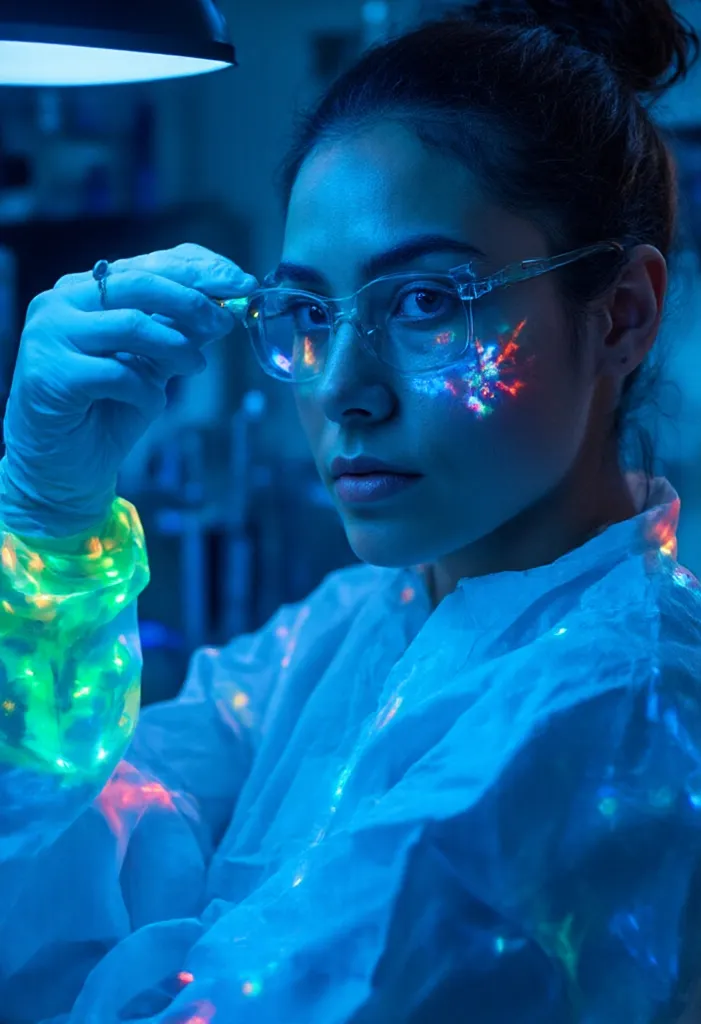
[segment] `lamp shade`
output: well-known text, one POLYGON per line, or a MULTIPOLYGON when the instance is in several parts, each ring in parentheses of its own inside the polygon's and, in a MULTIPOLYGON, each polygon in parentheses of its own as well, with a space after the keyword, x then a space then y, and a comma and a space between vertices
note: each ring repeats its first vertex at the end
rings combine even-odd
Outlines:
POLYGON ((59 86, 125 83, 196 75, 235 65, 235 50, 229 38, 226 23, 214 0, 42 0, 0 0, 0 85, 59 86))

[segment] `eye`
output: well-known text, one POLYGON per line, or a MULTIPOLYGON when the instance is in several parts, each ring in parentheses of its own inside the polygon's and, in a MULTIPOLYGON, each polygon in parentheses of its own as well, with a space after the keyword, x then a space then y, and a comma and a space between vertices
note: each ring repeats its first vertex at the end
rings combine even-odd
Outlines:
POLYGON ((298 298, 290 298, 285 306, 284 314, 290 317, 294 322, 295 329, 303 333, 327 327, 329 322, 325 308, 306 299, 298 298))
POLYGON ((415 286, 398 296, 393 315, 401 319, 418 321, 440 317, 444 316, 455 307, 456 297, 444 290, 427 286, 415 286))

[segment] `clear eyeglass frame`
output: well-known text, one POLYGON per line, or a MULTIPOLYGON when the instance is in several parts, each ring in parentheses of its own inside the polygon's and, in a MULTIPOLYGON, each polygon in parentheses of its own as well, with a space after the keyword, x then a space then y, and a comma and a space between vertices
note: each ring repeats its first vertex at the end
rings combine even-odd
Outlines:
MULTIPOLYGON (((471 321, 471 303, 493 291, 536 278, 577 261, 606 252, 616 252, 620 257, 626 254, 626 246, 619 241, 609 240, 573 250, 552 257, 532 259, 511 263, 494 273, 483 277, 476 276, 473 262, 455 267, 444 273, 428 272, 399 273, 375 278, 350 295, 340 298, 328 298, 306 290, 270 285, 261 287, 247 297, 224 300, 216 299, 217 304, 230 310, 248 329, 254 351, 264 372, 275 379, 292 384, 300 383, 268 357, 263 331, 258 319, 256 301, 271 292, 297 296, 308 300, 327 313, 331 338, 335 334, 342 322, 349 322, 354 326, 361 342, 380 362, 385 362, 372 343, 372 335, 377 328, 367 328, 357 314, 357 298, 370 287, 381 282, 425 282, 428 276, 433 282, 441 279, 454 285, 458 296, 465 307, 468 325, 471 321), (351 302, 352 306, 349 312, 339 312, 336 307, 347 307, 351 302)), ((463 359, 473 341, 472 333, 468 326, 464 348, 451 359, 452 365, 463 359)), ((428 372, 434 372, 439 367, 434 367, 428 372)), ((408 372, 404 376, 416 375, 408 372)))

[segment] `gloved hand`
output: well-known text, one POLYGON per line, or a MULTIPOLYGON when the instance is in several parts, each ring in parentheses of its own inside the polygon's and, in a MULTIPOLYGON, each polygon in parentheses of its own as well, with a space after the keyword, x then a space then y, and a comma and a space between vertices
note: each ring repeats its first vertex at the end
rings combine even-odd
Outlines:
POLYGON ((10 531, 26 536, 60 537, 78 534, 103 522, 114 498, 118 470, 128 453, 165 406, 167 381, 173 376, 198 374, 207 366, 201 347, 230 333, 235 319, 230 311, 217 306, 208 296, 231 298, 249 295, 258 283, 229 261, 198 245, 182 244, 173 249, 115 261, 107 279, 107 311, 102 309, 98 285, 89 272, 62 277, 53 289, 37 296, 29 306, 5 417, 6 454, 0 465, 0 519, 10 531))

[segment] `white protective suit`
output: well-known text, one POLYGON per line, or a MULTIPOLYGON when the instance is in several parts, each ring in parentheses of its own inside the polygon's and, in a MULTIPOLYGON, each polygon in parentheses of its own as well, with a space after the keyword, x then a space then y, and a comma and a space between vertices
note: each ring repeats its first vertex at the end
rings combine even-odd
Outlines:
MULTIPOLYGON (((643 1024, 678 1020, 686 993, 701 977, 701 589, 675 560, 676 494, 658 479, 645 509, 554 563, 534 570, 464 581, 432 612, 421 572, 358 566, 332 574, 304 603, 282 608, 261 631, 196 653, 180 697, 144 710, 131 743, 100 793, 76 786, 68 793, 49 775, 18 790, 12 770, 0 782, 12 788, 0 826, 0 1022, 66 1021, 75 1024, 522 1024, 643 1024), (28 858, 24 835, 43 834, 44 849, 28 858)), ((134 599, 109 628, 126 633, 137 628, 134 599)))

